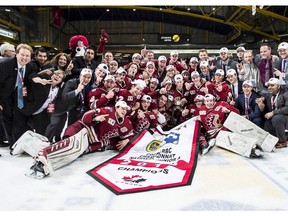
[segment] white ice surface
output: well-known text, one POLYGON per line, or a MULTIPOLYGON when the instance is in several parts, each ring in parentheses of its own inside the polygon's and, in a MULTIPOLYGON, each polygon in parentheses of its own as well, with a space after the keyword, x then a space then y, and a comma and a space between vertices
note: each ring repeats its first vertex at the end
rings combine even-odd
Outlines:
POLYGON ((122 195, 116 195, 91 177, 86 172, 115 155, 114 151, 109 151, 90 154, 79 158, 70 164, 55 171, 53 175, 40 180, 28 178, 24 174, 31 167, 33 160, 29 155, 11 156, 7 148, 0 148, 0 171, 1 175, 0 180, 0 211, 31 211, 37 210, 41 211, 52 210, 56 211, 60 210, 69 211, 79 210, 84 211, 105 211, 109 210, 118 211, 214 211, 284 211, 288 210, 288 148, 278 149, 271 153, 266 153, 263 159, 248 159, 222 149, 214 147, 206 156, 199 155, 196 171, 191 185, 166 189, 122 195))

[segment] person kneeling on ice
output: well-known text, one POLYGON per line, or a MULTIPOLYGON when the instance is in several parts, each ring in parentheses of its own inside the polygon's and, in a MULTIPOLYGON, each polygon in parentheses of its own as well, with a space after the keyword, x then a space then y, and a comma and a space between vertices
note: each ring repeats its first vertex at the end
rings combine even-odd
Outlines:
POLYGON ((35 178, 42 178, 50 174, 55 170, 77 159, 80 155, 97 151, 114 150, 121 150, 130 140, 134 136, 132 123, 130 121, 126 116, 127 110, 130 108, 125 101, 118 101, 115 105, 115 107, 104 107, 88 111, 83 115, 82 119, 67 127, 64 134, 64 139, 45 148, 40 151, 35 158, 34 164, 26 175, 35 178))
POLYGON ((203 133, 200 134, 200 138, 199 138, 201 145, 200 145, 202 149, 202 155, 206 154, 214 147, 216 139, 215 139, 220 130, 229 130, 223 126, 224 123, 228 116, 231 111, 236 113, 239 114, 239 113, 238 109, 237 109, 226 102, 222 101, 220 101, 216 102, 216 97, 211 94, 206 94, 204 98, 204 105, 196 110, 194 115, 195 115, 197 120, 201 122, 203 127, 203 133), (207 142, 208 139, 208 144, 207 142))

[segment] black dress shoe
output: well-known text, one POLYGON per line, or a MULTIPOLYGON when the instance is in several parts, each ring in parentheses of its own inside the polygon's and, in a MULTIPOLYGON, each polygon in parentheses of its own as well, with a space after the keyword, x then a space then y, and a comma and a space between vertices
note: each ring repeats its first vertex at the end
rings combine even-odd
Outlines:
POLYGON ((8 147, 9 145, 10 144, 6 141, 2 141, 4 140, 0 141, 0 147, 8 147))

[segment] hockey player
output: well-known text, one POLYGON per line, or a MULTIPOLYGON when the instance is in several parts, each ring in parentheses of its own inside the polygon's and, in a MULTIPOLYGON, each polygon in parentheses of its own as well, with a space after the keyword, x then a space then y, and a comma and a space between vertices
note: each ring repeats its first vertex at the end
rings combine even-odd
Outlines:
POLYGON ((208 153, 210 149, 214 146, 215 142, 215 138, 221 129, 222 130, 228 130, 223 125, 228 115, 231 111, 236 113, 239 114, 239 111, 234 107, 227 103, 228 102, 220 101, 216 102, 216 97, 210 94, 206 94, 204 100, 204 104, 206 104, 195 111, 195 116, 197 116, 197 120, 199 120, 202 124, 205 137, 208 141, 208 145, 203 146, 202 153, 203 154, 204 154, 208 153))
POLYGON ((90 110, 83 115, 82 119, 76 122, 67 128, 64 134, 65 139, 43 149, 39 152, 35 158, 35 162, 26 175, 35 178, 42 178, 48 175, 57 169, 73 161, 83 154, 97 151, 114 150, 120 150, 125 146, 126 146, 130 139, 134 136, 132 124, 126 116, 127 110, 130 108, 125 101, 118 101, 113 108, 111 107, 105 107, 94 110, 90 110))

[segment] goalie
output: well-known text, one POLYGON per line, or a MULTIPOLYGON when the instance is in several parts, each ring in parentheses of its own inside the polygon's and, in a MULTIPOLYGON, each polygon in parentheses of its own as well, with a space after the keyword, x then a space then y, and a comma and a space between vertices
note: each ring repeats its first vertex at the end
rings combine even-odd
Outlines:
POLYGON ((133 127, 131 122, 126 116, 127 110, 131 108, 123 101, 118 101, 115 105, 115 107, 105 107, 89 111, 83 115, 82 119, 67 127, 64 134, 65 139, 43 149, 39 152, 35 158, 35 162, 26 175, 35 178, 42 178, 48 175, 57 169, 73 161, 83 154, 97 151, 114 150, 121 150, 129 141, 133 136, 133 127))

